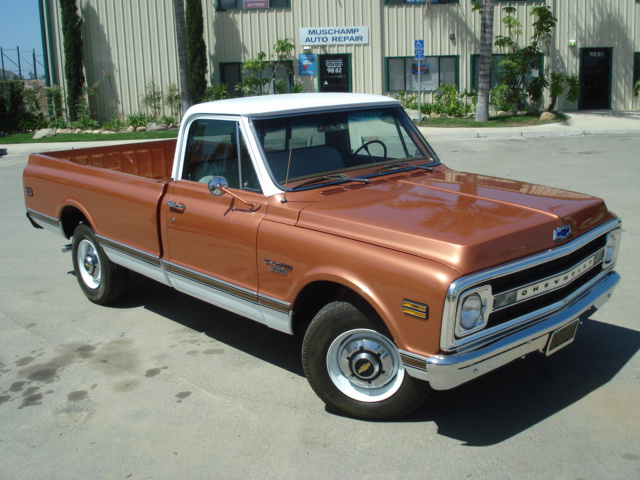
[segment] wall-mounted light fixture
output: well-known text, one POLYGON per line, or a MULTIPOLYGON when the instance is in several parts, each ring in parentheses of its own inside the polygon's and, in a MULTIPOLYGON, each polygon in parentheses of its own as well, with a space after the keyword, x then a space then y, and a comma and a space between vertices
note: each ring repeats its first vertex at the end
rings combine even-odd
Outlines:
POLYGON ((449 37, 451 39, 449 40, 455 41, 456 37, 455 33, 451 33, 449 37))
POLYGON ((310 52, 311 49, 309 45, 305 45, 301 48, 303 48, 303 52, 307 53, 310 52))
POLYGON ((577 43, 577 41, 575 40, 569 40, 569 46, 572 47, 576 47, 577 43))

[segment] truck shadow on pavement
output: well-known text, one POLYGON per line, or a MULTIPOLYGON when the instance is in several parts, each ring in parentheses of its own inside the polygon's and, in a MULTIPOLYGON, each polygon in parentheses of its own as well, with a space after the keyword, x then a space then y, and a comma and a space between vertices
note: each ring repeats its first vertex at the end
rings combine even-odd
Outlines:
POLYGON ((195 331, 200 332, 217 341, 298 375, 304 377, 301 361, 302 335, 293 336, 279 332, 259 323, 204 302, 135 273, 130 272, 130 295, 113 307, 118 308, 129 308, 141 306, 150 311, 195 331))
MULTIPOLYGON (((597 318, 585 322, 580 326, 574 343, 547 358, 542 354, 532 354, 523 361, 517 361, 471 382, 449 391, 433 391, 426 403, 413 414, 398 422, 434 422, 438 428, 438 434, 458 440, 469 446, 486 446, 498 444, 545 420, 587 396, 613 379, 640 349, 640 332, 598 321, 597 318)), ((300 376, 304 376, 300 358, 303 334, 290 336, 198 300, 136 274, 131 273, 131 296, 114 307, 124 309, 142 306, 152 312, 205 335, 217 341, 300 376)))
POLYGON ((547 358, 542 354, 532 354, 523 361, 517 361, 469 383, 449 391, 432 392, 424 407, 411 416, 409 421, 433 421, 438 427, 438 434, 461 441, 468 446, 488 446, 502 442, 553 416, 565 408, 577 402, 606 384, 613 379, 640 349, 640 332, 598 321, 597 312, 595 318, 584 322, 579 328, 574 343, 547 358))

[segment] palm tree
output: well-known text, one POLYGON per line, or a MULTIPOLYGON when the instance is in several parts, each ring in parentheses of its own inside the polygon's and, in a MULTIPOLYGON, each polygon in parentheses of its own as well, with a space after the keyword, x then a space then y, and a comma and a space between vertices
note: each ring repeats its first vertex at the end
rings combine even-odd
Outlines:
POLYGON ((179 60, 180 90, 182 101, 182 114, 186 113, 187 109, 191 106, 191 101, 189 75, 186 34, 185 19, 184 0, 174 0, 174 12, 176 27, 176 32, 179 60))
POLYGON ((481 29, 480 50, 479 81, 478 100, 476 108, 476 115, 475 120, 478 122, 488 121, 489 117, 490 74, 493 38, 494 0, 482 0, 482 4, 478 4, 474 5, 474 9, 481 8, 481 29))

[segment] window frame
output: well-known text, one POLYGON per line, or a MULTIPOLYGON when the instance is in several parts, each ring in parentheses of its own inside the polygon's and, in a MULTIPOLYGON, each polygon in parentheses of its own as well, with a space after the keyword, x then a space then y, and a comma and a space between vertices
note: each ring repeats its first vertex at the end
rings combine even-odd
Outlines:
MULTIPOLYGON (((196 179, 184 177, 192 173, 191 156, 193 153, 189 150, 191 146, 191 141, 195 141, 196 135, 192 133, 192 129, 197 128, 198 122, 206 123, 211 122, 223 122, 232 126, 235 133, 230 133, 232 139, 235 134, 235 142, 221 142, 223 143, 233 145, 236 150, 235 156, 227 160, 235 161, 237 166, 238 171, 237 186, 231 182, 228 176, 223 176, 229 183, 229 188, 234 190, 258 193, 262 193, 263 189, 250 151, 248 138, 245 132, 240 118, 233 117, 205 116, 197 116, 190 121, 186 133, 186 140, 182 157, 181 174, 179 180, 198 183, 204 183, 196 179), (248 167, 253 174, 252 181, 256 184, 258 188, 252 188, 245 184, 248 179, 251 175, 245 172, 248 167), (242 146, 247 152, 245 156, 242 146)), ((203 165, 210 160, 205 160, 203 165)))
MULTIPOLYGON (((270 6, 266 8, 245 9, 243 8, 222 8, 222 0, 216 0, 216 11, 221 12, 233 12, 256 11, 260 11, 276 9, 291 9, 291 0, 286 0, 288 6, 278 6, 274 7, 270 6)), ((268 0, 270 5, 272 0, 268 0)), ((233 0, 236 1, 236 6, 238 0, 233 0)))
MULTIPOLYGON (((228 92, 235 92, 235 86, 240 83, 245 76, 243 69, 243 62, 219 62, 220 76, 220 83, 226 83, 228 87, 228 92), (225 77, 225 66, 237 66, 239 73, 240 82, 233 85, 232 86, 225 77)), ((289 92, 295 84, 294 79, 294 63, 292 59, 279 62, 281 64, 287 64, 288 72, 288 82, 289 92)), ((271 63, 277 63, 274 61, 266 61, 262 64, 266 66, 271 63)))
MULTIPOLYGON (((470 77, 469 86, 470 90, 477 90, 480 86, 475 84, 476 67, 475 64, 474 59, 480 57, 480 54, 470 54, 470 77)), ((492 84, 493 77, 494 73, 493 65, 494 57, 504 57, 508 54, 498 53, 492 53, 492 63, 490 83, 490 88, 496 88, 492 84)), ((540 65, 539 72, 544 76, 544 67, 545 55, 541 53, 540 58, 540 65)))
MULTIPOLYGON (((460 89, 460 55, 425 55, 425 58, 438 58, 438 86, 434 89, 422 90, 422 92, 429 92, 436 91, 442 84, 440 81, 440 62, 442 58, 453 58, 455 61, 455 85, 458 90, 460 89)), ((390 90, 390 74, 389 61, 393 59, 405 59, 405 68, 403 71, 405 75, 404 82, 405 88, 407 84, 406 71, 406 60, 409 60, 413 63, 417 61, 413 57, 409 56, 395 56, 391 57, 385 57, 385 88, 388 93, 401 91, 402 90, 390 90)), ((403 91, 416 93, 420 90, 405 89, 403 91)))

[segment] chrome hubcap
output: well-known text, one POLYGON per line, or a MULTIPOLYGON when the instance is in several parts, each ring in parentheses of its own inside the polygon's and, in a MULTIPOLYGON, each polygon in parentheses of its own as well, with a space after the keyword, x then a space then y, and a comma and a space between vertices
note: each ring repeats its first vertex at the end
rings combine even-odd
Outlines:
POLYGON ((366 402, 378 402, 390 397, 399 389, 404 378, 404 369, 397 349, 393 343, 383 335, 373 330, 365 329, 355 329, 346 332, 337 337, 330 346, 327 353, 327 366, 329 375, 334 384, 342 393, 356 400, 366 402))
POLYGON ((93 244, 89 240, 83 239, 78 246, 77 255, 78 262, 81 278, 86 286, 92 289, 97 289, 100 285, 100 281, 101 267, 97 251, 93 244))

